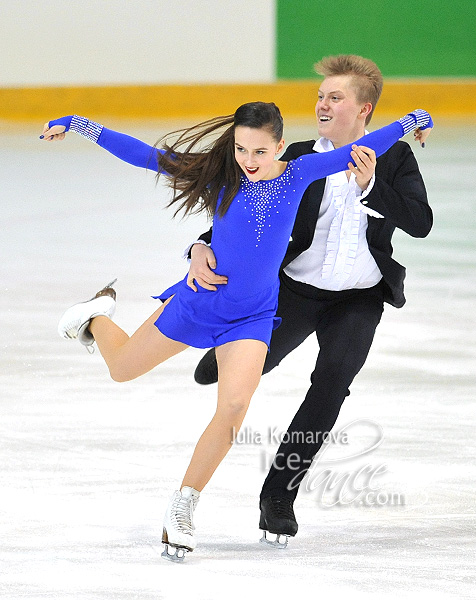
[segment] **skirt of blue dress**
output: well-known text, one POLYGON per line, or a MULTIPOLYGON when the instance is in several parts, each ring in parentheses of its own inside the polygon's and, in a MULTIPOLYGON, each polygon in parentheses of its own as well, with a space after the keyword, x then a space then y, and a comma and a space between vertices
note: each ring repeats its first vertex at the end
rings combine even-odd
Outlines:
POLYGON ((173 296, 155 323, 158 329, 169 338, 197 348, 210 348, 241 339, 253 339, 262 341, 269 346, 272 332, 282 322, 276 314, 279 286, 279 282, 251 296, 244 298, 232 298, 225 286, 219 286, 217 291, 211 291, 197 286, 199 291, 195 292, 186 284, 186 278, 172 286, 159 295, 153 297, 164 301, 173 296))

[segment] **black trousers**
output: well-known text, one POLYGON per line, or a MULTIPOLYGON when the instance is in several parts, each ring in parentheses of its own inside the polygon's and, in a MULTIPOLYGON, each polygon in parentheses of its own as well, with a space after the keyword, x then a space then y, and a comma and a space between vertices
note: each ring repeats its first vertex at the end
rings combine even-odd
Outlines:
POLYGON ((263 485, 260 497, 277 496, 295 499, 299 485, 310 467, 313 458, 322 445, 326 433, 330 432, 336 421, 342 404, 346 396, 350 394, 349 388, 353 380, 364 364, 369 352, 377 325, 380 321, 383 310, 383 282, 365 290, 348 290, 336 292, 320 290, 293 280, 282 274, 277 315, 282 318, 282 324, 273 333, 269 351, 263 372, 267 373, 279 364, 282 359, 314 332, 317 336, 319 350, 314 371, 311 375, 311 385, 304 400, 290 424, 263 485))

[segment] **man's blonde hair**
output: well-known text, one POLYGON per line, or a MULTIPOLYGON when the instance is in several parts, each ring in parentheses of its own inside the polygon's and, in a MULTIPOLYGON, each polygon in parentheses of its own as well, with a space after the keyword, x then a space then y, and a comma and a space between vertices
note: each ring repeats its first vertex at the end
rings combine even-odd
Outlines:
POLYGON ((373 108, 365 120, 367 125, 370 121, 382 91, 383 85, 383 77, 377 65, 372 60, 355 55, 338 55, 325 57, 313 66, 316 73, 325 77, 344 75, 348 75, 352 76, 353 87, 356 93, 357 101, 365 103, 370 102, 373 108))

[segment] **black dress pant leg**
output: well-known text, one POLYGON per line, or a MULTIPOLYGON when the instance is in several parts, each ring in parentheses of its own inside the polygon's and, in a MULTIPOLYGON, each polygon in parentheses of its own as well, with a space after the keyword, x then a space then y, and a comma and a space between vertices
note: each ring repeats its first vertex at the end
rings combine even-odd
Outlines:
POLYGON ((261 497, 278 496, 294 499, 297 494, 299 485, 306 474, 327 433, 330 432, 336 421, 342 404, 349 391, 349 387, 366 360, 379 322, 383 311, 383 290, 380 284, 370 289, 339 292, 322 292, 322 299, 315 299, 315 329, 320 347, 315 368, 311 376, 311 385, 304 400, 292 421, 277 452, 275 459, 262 488, 261 497))
POLYGON ((314 299, 306 298, 292 290, 286 285, 286 281, 282 279, 281 282, 278 303, 277 316, 282 318, 281 324, 272 334, 269 351, 267 355, 263 370, 263 374, 269 373, 273 369, 278 366, 282 359, 301 344, 308 336, 315 332, 316 324, 316 303, 314 299))

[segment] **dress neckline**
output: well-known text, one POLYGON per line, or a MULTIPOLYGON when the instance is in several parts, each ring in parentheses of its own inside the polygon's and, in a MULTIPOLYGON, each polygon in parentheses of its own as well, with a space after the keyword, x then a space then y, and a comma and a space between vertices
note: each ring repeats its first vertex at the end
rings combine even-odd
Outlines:
POLYGON ((254 185, 262 183, 267 184, 265 183, 270 183, 278 180, 284 176, 288 170, 290 165, 291 161, 287 161, 286 167, 285 168, 281 174, 274 178, 270 179, 264 179, 253 182, 248 179, 245 174, 241 174, 242 179, 246 184, 250 185, 254 185))

